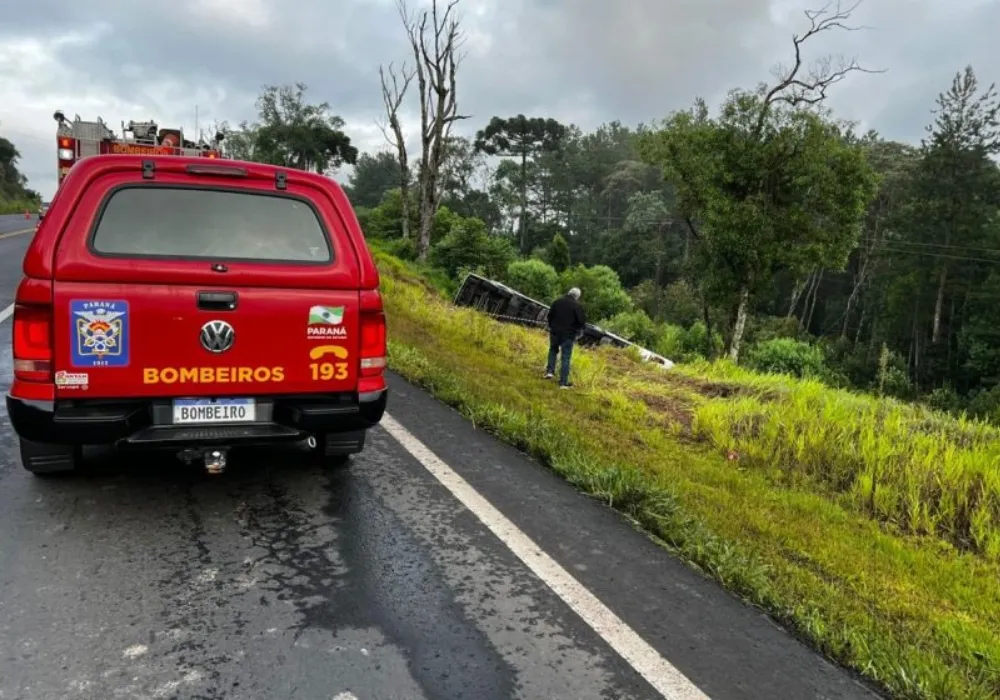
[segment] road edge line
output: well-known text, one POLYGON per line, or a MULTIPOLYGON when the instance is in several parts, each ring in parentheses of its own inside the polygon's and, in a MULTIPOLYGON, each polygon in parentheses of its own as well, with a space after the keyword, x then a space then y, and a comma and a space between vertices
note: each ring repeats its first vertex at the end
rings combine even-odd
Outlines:
POLYGON ((0 323, 4 322, 13 315, 15 303, 11 303, 5 308, 0 311, 0 323))
POLYGON ((0 240, 24 234, 29 233, 35 230, 34 228, 28 228, 28 229, 0 234, 0 240))
POLYGON ((710 700, 703 692, 558 563, 547 554, 523 532, 432 451, 386 412, 380 425, 515 555, 642 677, 668 700, 710 700))

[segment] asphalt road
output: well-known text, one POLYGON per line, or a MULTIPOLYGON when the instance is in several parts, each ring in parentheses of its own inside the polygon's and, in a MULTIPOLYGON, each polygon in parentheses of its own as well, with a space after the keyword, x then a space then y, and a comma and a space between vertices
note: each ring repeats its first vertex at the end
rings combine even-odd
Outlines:
MULTIPOLYGON (((293 450, 234 454, 227 474, 210 477, 171 459, 128 460, 112 454, 95 454, 83 474, 66 479, 38 480, 23 471, 16 458, 16 440, 5 420, 0 431, 0 700, 189 698, 346 700, 659 698, 665 693, 718 700, 755 699, 873 698, 869 691, 705 579, 692 573, 601 505, 580 495, 551 474, 475 429, 455 413, 393 376, 389 420, 347 471, 330 472, 304 465, 293 450)), ((9 305, 29 235, 0 238, 0 287, 9 305)), ((0 382, 10 383, 10 321, 0 323, 0 382)), ((0 236, 18 227, 0 218, 0 236)))
MULTIPOLYGON (((22 272, 22 261, 24 252, 30 240, 32 232, 37 223, 37 216, 32 216, 31 220, 26 220, 23 215, 0 215, 0 310, 7 307, 14 299, 18 282, 22 272)), ((5 355, 4 359, 9 360, 9 344, 1 350, 5 355)), ((0 700, 4 697, 0 695, 0 700)))
POLYGON ((37 215, 32 214, 30 220, 26 220, 23 214, 18 214, 14 215, 0 215, 0 235, 14 231, 18 231, 34 227, 37 221, 37 215))

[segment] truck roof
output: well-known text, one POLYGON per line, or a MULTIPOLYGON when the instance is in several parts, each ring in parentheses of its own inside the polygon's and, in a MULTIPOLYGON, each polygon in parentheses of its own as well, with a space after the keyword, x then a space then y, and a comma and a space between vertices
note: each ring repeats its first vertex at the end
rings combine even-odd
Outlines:
POLYGON ((134 172, 135 184, 156 183, 158 173, 170 174, 174 184, 178 175, 192 178, 190 184, 223 189, 241 189, 241 183, 253 182, 259 187, 263 181, 273 183, 275 192, 280 193, 290 185, 309 186, 324 193, 332 206, 323 209, 336 216, 345 231, 360 265, 359 289, 378 289, 379 275, 370 254, 354 210, 342 188, 335 180, 319 174, 267 164, 226 159, 207 159, 202 157, 117 155, 90 155, 74 165, 52 199, 50 208, 24 259, 24 274, 29 277, 48 279, 53 278, 54 254, 68 219, 95 181, 106 175, 134 172))

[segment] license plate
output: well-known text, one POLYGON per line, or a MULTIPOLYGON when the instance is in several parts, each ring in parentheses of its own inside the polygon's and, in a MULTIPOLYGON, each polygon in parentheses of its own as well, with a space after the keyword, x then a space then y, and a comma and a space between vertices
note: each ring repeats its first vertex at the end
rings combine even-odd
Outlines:
POLYGON ((201 424, 240 423, 253 422, 256 418, 256 407, 254 399, 240 398, 199 399, 174 399, 173 404, 173 424, 201 424))

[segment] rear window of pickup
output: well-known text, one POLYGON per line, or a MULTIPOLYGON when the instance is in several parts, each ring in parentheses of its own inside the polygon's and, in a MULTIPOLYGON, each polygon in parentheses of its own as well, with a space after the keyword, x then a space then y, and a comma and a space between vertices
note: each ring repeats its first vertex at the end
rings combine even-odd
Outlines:
POLYGON ((198 188, 146 185, 114 189, 104 202, 90 240, 90 249, 98 255, 118 257, 223 260, 299 263, 331 263, 333 254, 328 235, 313 206, 301 198, 265 193, 198 188))

